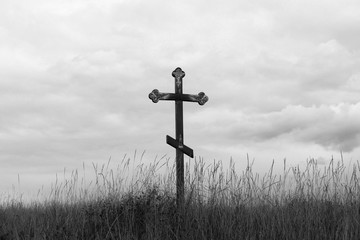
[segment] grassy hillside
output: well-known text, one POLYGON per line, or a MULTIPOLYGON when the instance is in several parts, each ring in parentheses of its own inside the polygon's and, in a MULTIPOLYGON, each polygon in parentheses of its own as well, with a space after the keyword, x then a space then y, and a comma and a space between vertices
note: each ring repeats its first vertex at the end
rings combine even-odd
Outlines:
POLYGON ((94 165, 95 179, 86 186, 78 178, 77 171, 65 182, 54 184, 52 192, 44 202, 33 202, 27 205, 20 200, 13 199, 4 201, 0 211, 0 239, 178 239, 181 233, 184 239, 351 239, 360 239, 360 189, 358 178, 360 167, 358 163, 346 171, 342 161, 336 163, 332 160, 329 165, 321 169, 314 160, 308 160, 306 168, 302 170, 297 167, 287 167, 284 160, 284 172, 280 175, 273 174, 273 166, 263 177, 252 172, 252 165, 248 161, 248 166, 241 174, 235 171, 234 162, 230 163, 229 170, 223 171, 222 163, 218 162, 207 166, 200 158, 191 169, 188 165, 185 172, 186 191, 184 227, 180 228, 179 219, 176 213, 175 184, 174 166, 169 159, 161 158, 149 166, 138 165, 131 180, 122 178, 124 169, 128 171, 130 159, 124 158, 116 172, 103 166, 99 168, 94 165))

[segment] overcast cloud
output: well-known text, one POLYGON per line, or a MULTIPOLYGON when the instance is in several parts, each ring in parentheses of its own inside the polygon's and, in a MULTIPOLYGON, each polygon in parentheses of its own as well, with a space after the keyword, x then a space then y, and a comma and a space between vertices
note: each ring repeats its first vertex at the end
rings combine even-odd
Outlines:
POLYGON ((232 156, 241 166, 245 161, 247 152, 261 166, 269 166, 273 158, 281 163, 284 157, 295 165, 309 157, 328 159, 342 151, 346 159, 359 160, 360 128, 360 4, 357 0, 281 1, 201 1, 85 0, 3 0, 0 4, 0 144, 1 181, 0 192, 17 183, 17 173, 22 177, 25 187, 33 186, 38 187, 64 168, 73 169, 86 163, 107 161, 110 156, 116 161, 133 152, 147 150, 147 159, 152 161, 156 155, 174 156, 174 149, 165 144, 165 135, 174 135, 174 104, 168 102, 152 103, 147 94, 155 88, 167 93, 174 91, 174 81, 170 73, 178 66, 185 70, 184 93, 206 92, 210 100, 203 106, 191 103, 184 103, 185 143, 194 149, 196 156, 202 156, 211 161, 215 159, 227 162, 232 156))

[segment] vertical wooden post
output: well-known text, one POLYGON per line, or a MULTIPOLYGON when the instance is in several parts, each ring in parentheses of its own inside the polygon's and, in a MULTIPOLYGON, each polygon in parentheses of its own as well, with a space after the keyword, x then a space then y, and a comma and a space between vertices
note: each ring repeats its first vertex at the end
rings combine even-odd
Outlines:
MULTIPOLYGON (((176 140, 179 144, 179 148, 176 148, 176 176, 177 198, 177 206, 179 215, 181 216, 183 212, 184 208, 184 155, 181 150, 181 146, 183 145, 184 134, 183 133, 183 100, 179 99, 175 101, 175 114, 176 136, 176 140)), ((175 79, 175 95, 181 96, 183 91, 182 79, 186 74, 180 69, 178 68, 173 71, 172 75, 175 79)))

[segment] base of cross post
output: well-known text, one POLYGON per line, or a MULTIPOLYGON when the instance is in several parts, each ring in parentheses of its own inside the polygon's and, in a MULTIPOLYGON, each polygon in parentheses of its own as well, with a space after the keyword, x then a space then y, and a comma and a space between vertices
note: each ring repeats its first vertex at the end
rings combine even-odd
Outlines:
POLYGON ((182 240, 183 238, 184 240, 185 224, 184 220, 185 214, 185 202, 184 171, 184 156, 183 152, 179 149, 176 149, 176 193, 177 197, 176 202, 177 213, 178 229, 178 238, 182 240))

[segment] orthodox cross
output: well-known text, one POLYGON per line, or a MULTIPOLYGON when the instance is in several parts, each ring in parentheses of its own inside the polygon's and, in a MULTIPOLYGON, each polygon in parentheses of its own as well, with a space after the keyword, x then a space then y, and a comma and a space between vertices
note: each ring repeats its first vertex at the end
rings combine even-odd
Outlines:
POLYGON ((178 211, 182 212, 183 208, 184 200, 184 153, 193 159, 193 150, 185 145, 184 144, 183 121, 183 101, 192 102, 198 102, 199 105, 204 105, 208 101, 208 97, 202 92, 196 95, 187 94, 183 94, 182 84, 182 80, 186 73, 179 67, 172 72, 172 75, 175 79, 175 93, 162 93, 155 89, 149 94, 149 98, 155 103, 161 100, 175 101, 175 113, 176 135, 176 140, 167 135, 166 138, 166 142, 170 145, 176 149, 176 177, 177 199, 177 205, 178 211))

